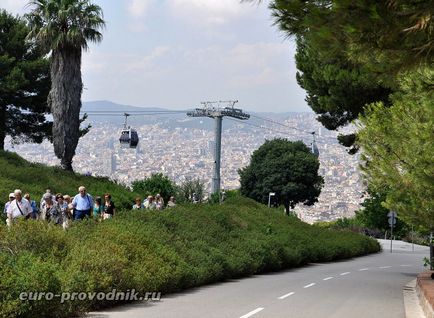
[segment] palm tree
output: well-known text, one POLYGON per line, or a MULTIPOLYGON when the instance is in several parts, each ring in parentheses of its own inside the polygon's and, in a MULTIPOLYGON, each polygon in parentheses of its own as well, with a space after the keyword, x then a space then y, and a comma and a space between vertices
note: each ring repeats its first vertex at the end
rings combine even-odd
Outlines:
POLYGON ((88 41, 97 43, 102 40, 102 35, 99 31, 105 27, 102 10, 99 6, 93 4, 88 0, 33 0, 28 4, 32 9, 27 16, 31 30, 27 39, 32 39, 39 43, 45 48, 47 53, 51 53, 51 66, 50 70, 52 83, 48 101, 53 117, 53 141, 55 154, 61 161, 61 165, 63 169, 72 171, 72 162, 80 135, 80 122, 81 96, 83 88, 81 73, 82 50, 88 50, 88 41))

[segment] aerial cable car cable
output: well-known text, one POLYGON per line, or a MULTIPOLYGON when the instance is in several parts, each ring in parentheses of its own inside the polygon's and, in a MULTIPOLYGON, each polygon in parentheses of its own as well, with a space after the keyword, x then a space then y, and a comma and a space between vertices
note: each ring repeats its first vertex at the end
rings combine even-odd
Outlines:
MULTIPOLYGON (((312 134, 312 132, 310 131, 308 131, 284 124, 268 118, 252 115, 250 116, 258 119, 279 125, 286 128, 296 130, 302 132, 306 134, 312 134)), ((330 139, 335 141, 336 139, 336 137, 332 137, 320 136, 316 138, 325 139, 330 139)))
MULTIPOLYGON (((281 134, 288 135, 288 132, 285 132, 271 128, 260 126, 247 122, 241 121, 236 119, 228 118, 230 120, 237 122, 255 127, 266 130, 281 134)), ((310 151, 317 157, 319 157, 319 150, 317 146, 317 140, 316 142, 315 136, 315 132, 309 132, 309 134, 313 135, 313 141, 310 146, 310 151)), ((322 143, 325 144, 325 142, 318 142, 318 143, 322 143)))

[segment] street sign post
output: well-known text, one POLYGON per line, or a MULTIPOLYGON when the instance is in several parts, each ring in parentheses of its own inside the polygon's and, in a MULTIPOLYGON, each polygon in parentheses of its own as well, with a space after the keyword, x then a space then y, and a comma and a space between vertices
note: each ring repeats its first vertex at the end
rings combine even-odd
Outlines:
POLYGON ((387 216, 388 216, 388 222, 391 228, 391 236, 390 241, 391 239, 390 248, 390 252, 392 253, 393 235, 393 228, 396 224, 397 213, 393 211, 390 211, 387 216))

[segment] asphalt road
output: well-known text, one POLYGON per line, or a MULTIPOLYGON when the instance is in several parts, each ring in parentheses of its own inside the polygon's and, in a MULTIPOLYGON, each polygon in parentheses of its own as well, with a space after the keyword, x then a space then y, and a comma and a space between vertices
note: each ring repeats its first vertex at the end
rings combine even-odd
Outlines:
POLYGON ((275 273, 261 275, 207 286, 172 295, 163 296, 160 301, 139 302, 101 312, 89 313, 88 318, 119 318, 123 317, 166 318, 224 317, 233 318, 271 318, 289 317, 300 318, 320 317, 349 318, 367 317, 396 318, 404 317, 403 286, 415 278, 417 274, 423 270, 423 258, 429 255, 429 248, 416 245, 413 253, 411 244, 395 241, 393 253, 390 253, 390 241, 380 241, 385 248, 381 253, 333 263, 312 264, 306 267, 275 273))

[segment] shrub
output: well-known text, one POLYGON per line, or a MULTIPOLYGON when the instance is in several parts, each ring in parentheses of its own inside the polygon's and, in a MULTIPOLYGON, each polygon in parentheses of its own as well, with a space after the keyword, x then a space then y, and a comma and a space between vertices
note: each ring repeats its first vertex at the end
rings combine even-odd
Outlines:
POLYGON ((176 187, 175 183, 166 176, 161 173, 157 173, 151 175, 151 176, 142 180, 134 181, 132 184, 133 191, 140 193, 145 197, 149 195, 153 195, 160 194, 167 203, 171 195, 172 197, 176 192, 176 187))

